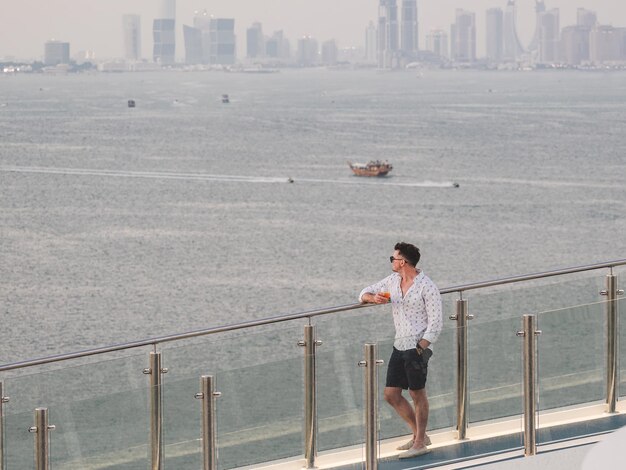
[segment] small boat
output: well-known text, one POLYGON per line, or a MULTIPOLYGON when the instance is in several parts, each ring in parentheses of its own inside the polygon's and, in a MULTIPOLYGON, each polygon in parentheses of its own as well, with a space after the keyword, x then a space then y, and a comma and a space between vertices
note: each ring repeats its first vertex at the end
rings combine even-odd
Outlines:
POLYGON ((348 162, 351 169, 356 176, 385 176, 394 168, 391 164, 386 161, 373 160, 366 163, 354 163, 348 162))
POLYGON ((128 107, 130 108, 134 108, 135 106, 135 100, 130 99, 129 101, 128 99, 128 107))
POLYGON ((222 97, 222 103, 230 103, 229 96, 228 94, 223 94, 222 97))

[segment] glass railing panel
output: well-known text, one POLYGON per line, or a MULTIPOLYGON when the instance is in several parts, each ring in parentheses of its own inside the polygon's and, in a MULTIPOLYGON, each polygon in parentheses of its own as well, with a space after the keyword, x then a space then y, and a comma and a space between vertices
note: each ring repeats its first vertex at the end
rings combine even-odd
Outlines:
POLYGON ((165 468, 174 468, 182 470, 203 468, 202 439, 202 401, 195 398, 195 394, 202 391, 199 377, 190 377, 186 379, 173 380, 165 374, 163 385, 163 428, 164 456, 165 468))
POLYGON ((57 428, 50 432, 50 454, 51 468, 77 469, 97 468, 105 463, 119 465, 125 468, 146 468, 149 462, 149 423, 148 384, 142 370, 146 358, 142 357, 128 357, 18 377, 5 381, 6 393, 11 392, 11 401, 5 407, 5 452, 10 468, 32 468, 34 437, 26 431, 34 424, 34 411, 36 407, 48 408, 49 422, 57 428), (139 375, 140 380, 135 380, 134 373, 139 375))
POLYGON ((34 435, 28 432, 29 428, 34 425, 34 410, 32 411, 17 413, 11 413, 5 409, 4 426, 4 433, 5 439, 4 446, 5 469, 29 469, 34 468, 34 435))
POLYGON ((142 370, 149 367, 149 353, 152 347, 144 347, 121 352, 98 355, 21 369, 12 370, 0 373, 0 379, 4 384, 5 394, 12 398, 7 406, 8 412, 16 413, 33 410, 37 407, 53 407, 59 403, 65 402, 70 396, 72 400, 83 400, 142 387, 150 382, 142 370))
POLYGON ((475 315, 476 320, 487 321, 521 316, 522 314, 556 310, 566 307, 594 303, 605 299, 598 293, 605 288, 605 279, 608 269, 551 277, 467 291, 463 297, 467 299, 470 313, 475 315))
POLYGON ((303 391, 302 356, 299 354, 289 359, 252 365, 233 370, 224 370, 216 375, 217 390, 222 394, 217 403, 219 469, 225 469, 252 465, 289 457, 303 457, 303 391))
POLYGON ((568 409, 604 403, 606 395, 606 361, 607 341, 606 302, 595 303, 546 312, 537 315, 538 328, 541 332, 537 339, 538 402, 537 407, 540 412, 537 425, 545 424, 537 435, 538 442, 542 443, 590 434, 598 432, 597 426, 588 427, 583 423, 576 425, 549 425, 549 412, 558 410, 563 411, 568 409))
POLYGON ((573 405, 587 404, 603 400, 605 395, 606 345, 606 328, 605 301, 597 303, 544 312, 537 316, 538 328, 542 334, 537 338, 538 352, 539 411, 543 411, 573 405))
POLYGON ((167 343, 160 346, 163 356, 163 366, 169 369, 164 378, 164 422, 165 462, 178 468, 200 468, 201 457, 201 402, 193 397, 200 391, 200 376, 211 374, 221 395, 216 402, 218 422, 217 426, 219 455, 218 464, 221 469, 251 465, 283 458, 303 456, 303 367, 304 349, 297 344, 302 339, 306 319, 198 338, 184 345, 167 343))
MULTIPOLYGON (((314 319, 318 340, 322 341, 322 345, 318 347, 316 360, 317 374, 318 448, 320 452, 345 447, 365 444, 365 368, 359 367, 359 362, 365 360, 365 343, 376 344, 379 330, 387 328, 385 315, 380 306, 371 306, 363 309, 318 317, 314 319)), ((378 375, 384 372, 383 367, 378 367, 378 375)), ((379 346, 378 353, 380 358, 384 358, 379 346)), ((382 398, 381 391, 378 398, 382 398)))
POLYGON ((521 316, 516 318, 507 318, 500 320, 485 321, 478 317, 468 322, 468 382, 469 392, 468 409, 469 423, 475 423, 490 420, 501 420, 507 418, 518 417, 523 413, 522 396, 522 340, 515 335, 522 329, 521 316))

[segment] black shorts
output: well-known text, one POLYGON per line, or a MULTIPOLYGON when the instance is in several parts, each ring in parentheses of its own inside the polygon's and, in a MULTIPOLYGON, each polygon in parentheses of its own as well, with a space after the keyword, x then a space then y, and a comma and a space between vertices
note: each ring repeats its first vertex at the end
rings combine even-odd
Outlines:
POLYGON ((433 352, 427 348, 420 356, 415 348, 403 351, 398 350, 394 346, 389 362, 387 370, 386 387, 390 387, 414 390, 420 390, 425 388, 427 376, 428 361, 433 352))

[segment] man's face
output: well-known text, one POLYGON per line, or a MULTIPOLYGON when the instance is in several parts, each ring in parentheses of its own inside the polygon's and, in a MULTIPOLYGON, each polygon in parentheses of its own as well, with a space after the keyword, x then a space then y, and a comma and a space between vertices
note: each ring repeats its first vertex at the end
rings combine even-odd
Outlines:
POLYGON ((391 264, 392 266, 392 271, 396 272, 400 271, 399 270, 406 262, 398 250, 395 250, 392 256, 391 264))

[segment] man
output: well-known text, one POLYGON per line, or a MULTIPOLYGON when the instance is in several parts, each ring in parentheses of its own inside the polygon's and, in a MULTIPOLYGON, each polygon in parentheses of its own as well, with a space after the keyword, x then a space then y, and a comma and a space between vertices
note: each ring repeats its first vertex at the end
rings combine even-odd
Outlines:
POLYGON ((413 432, 413 439, 397 449, 406 451, 400 454, 398 458, 412 458, 429 452, 430 439, 426 435, 429 407, 425 386, 426 382, 428 360, 432 354, 431 346, 439 337, 443 324, 441 295, 436 285, 416 266, 420 258, 420 250, 412 244, 401 242, 395 245, 393 254, 390 258, 393 273, 384 279, 362 290, 359 297, 360 302, 380 304, 391 302, 394 322, 396 332, 393 350, 388 365, 384 398, 407 423, 413 432), (408 389, 414 404, 414 409, 402 394, 404 389, 408 389))

